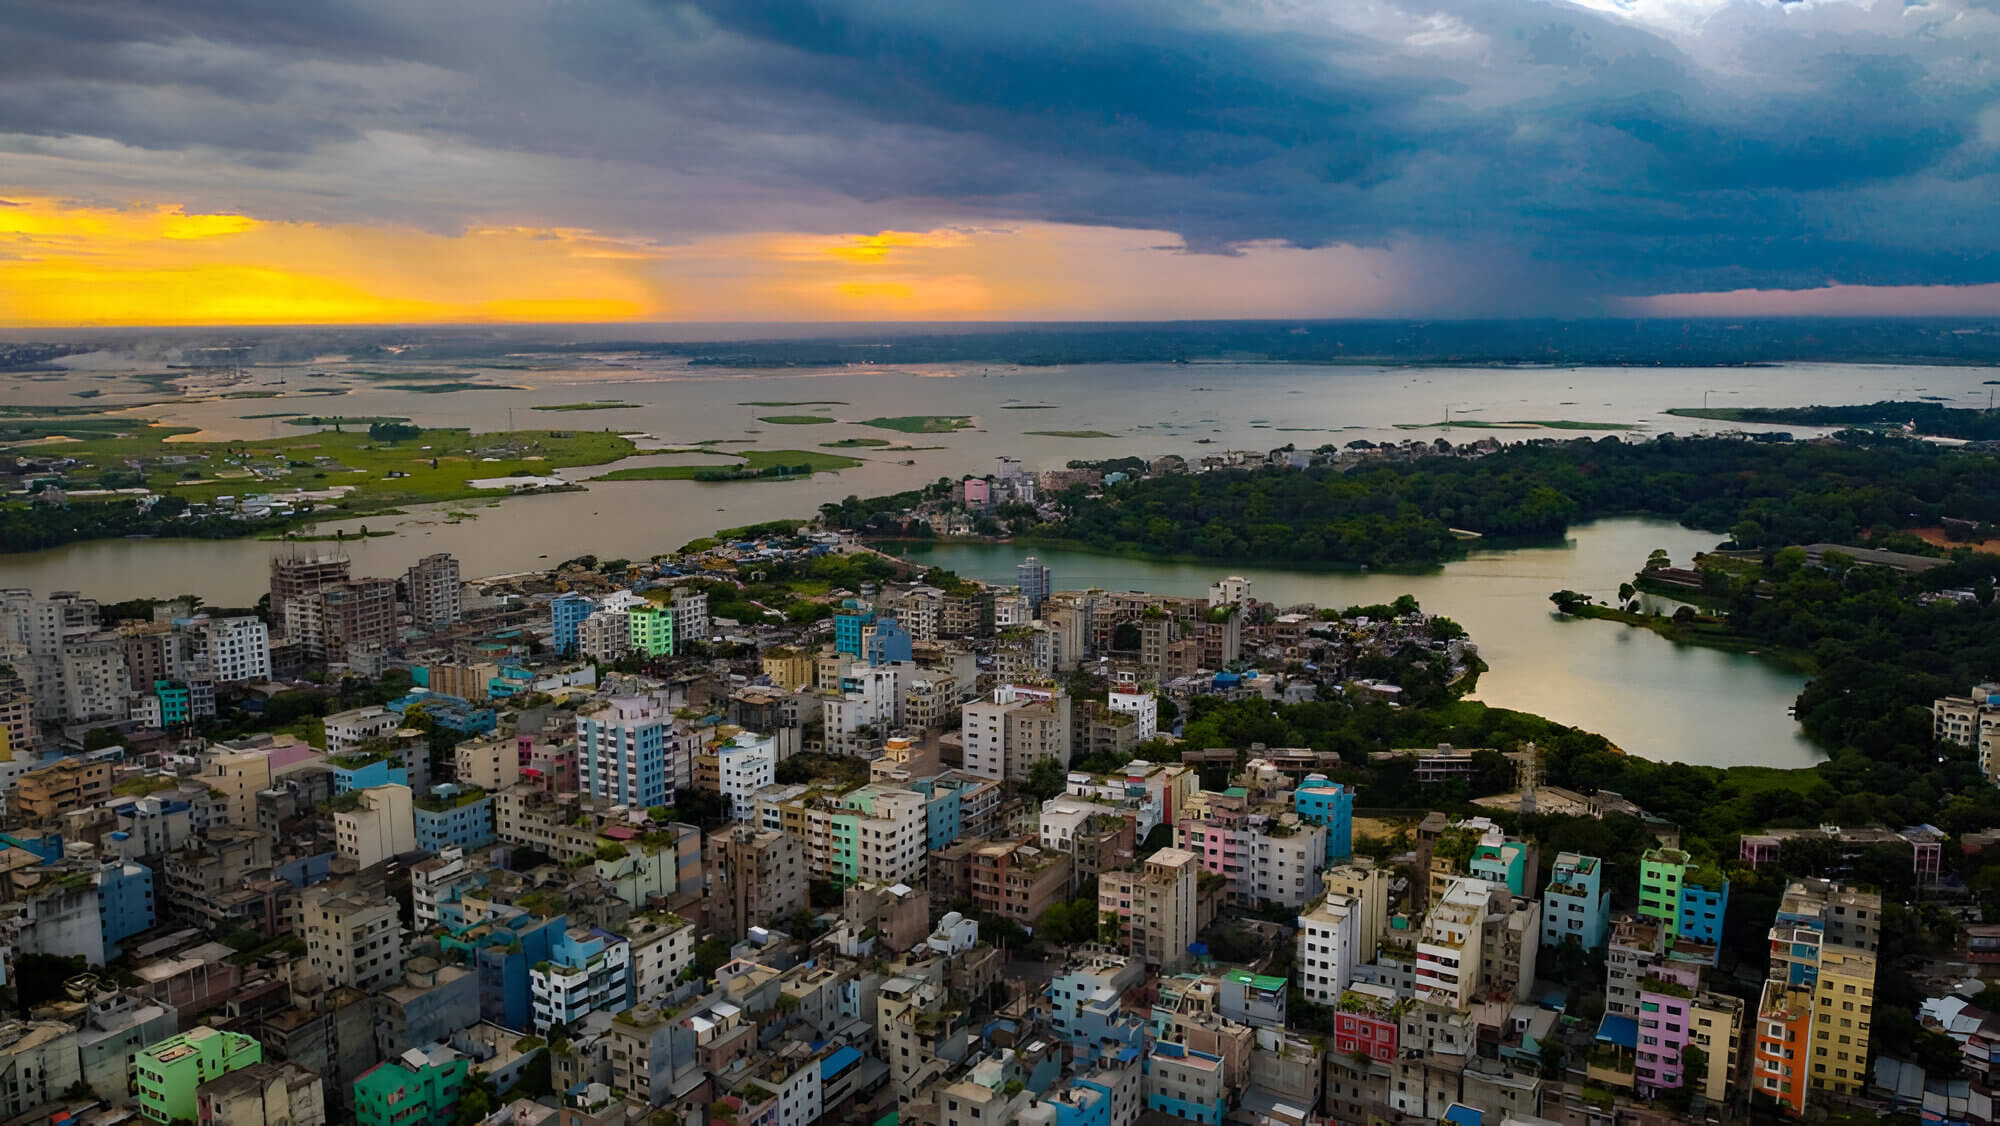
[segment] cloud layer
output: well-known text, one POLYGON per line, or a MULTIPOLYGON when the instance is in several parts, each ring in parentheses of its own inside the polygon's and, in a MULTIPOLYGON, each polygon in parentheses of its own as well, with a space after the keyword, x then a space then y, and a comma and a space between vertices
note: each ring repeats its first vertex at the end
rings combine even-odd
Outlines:
MULTIPOLYGON (((171 201, 191 212, 240 212, 268 223, 399 229, 461 239, 468 231, 586 229, 607 240, 659 248, 659 314, 684 307, 671 264, 697 272, 727 240, 748 240, 778 263, 778 239, 887 231, 1072 232, 1066 260, 1148 254, 1112 228, 1157 240, 1152 269, 1103 271, 1143 308, 1152 272, 1177 278, 1159 314, 1182 316, 1207 284, 1325 287, 1326 302, 1275 301, 1273 313, 1595 311, 1612 299, 1696 291, 2000 283, 2000 8, 1973 0, 1609 0, 1596 4, 1485 0, 1217 0, 1203 5, 1111 0, 691 0, 674 3, 633 0, 337 0, 301 6, 245 0, 18 0, 0 8, 0 192, 107 207, 171 201), (1248 248, 1257 270, 1222 262, 1248 248)), ((962 281, 932 303, 956 316, 974 293, 962 281)), ((970 274, 990 292, 1036 273, 970 274)))

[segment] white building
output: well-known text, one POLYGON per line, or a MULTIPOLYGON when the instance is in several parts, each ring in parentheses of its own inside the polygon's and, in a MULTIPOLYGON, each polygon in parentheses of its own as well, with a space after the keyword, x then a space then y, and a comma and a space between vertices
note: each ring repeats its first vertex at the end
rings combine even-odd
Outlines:
POLYGON ((699 937, 692 923, 669 913, 659 912, 632 916, 623 929, 629 940, 632 983, 635 1003, 644 1005, 661 1000, 671 991, 684 971, 693 964, 695 947, 699 937))
POLYGON ((1418 938, 1415 977, 1415 999, 1456 1011, 1466 1010, 1476 996, 1481 974, 1484 930, 1491 889, 1486 881, 1459 877, 1450 882, 1441 898, 1430 906, 1418 938))
POLYGON ((1043 803, 1039 816, 1039 841, 1045 847, 1067 853, 1073 852, 1073 839, 1078 830, 1094 816, 1121 817, 1124 811, 1113 806, 1103 805, 1066 795, 1060 795, 1043 803))
POLYGON ((925 808, 926 795, 915 791, 870 785, 853 792, 847 800, 865 814, 856 821, 857 857, 860 878, 893 884, 921 880, 927 872, 928 821, 925 808), (872 796, 860 796, 872 790, 872 796))
POLYGON ((460 848, 453 846, 444 848, 436 857, 411 866, 411 880, 414 924, 418 931, 428 931, 439 924, 441 917, 440 904, 445 891, 482 866, 468 861, 460 848))
POLYGON ((353 859, 361 869, 368 868, 385 860, 417 850, 412 793, 409 787, 394 783, 354 791, 353 808, 335 811, 336 846, 339 856, 353 859))
POLYGON ((1061 690, 1007 683, 994 689, 991 700, 967 705, 961 711, 961 733, 964 771, 977 776, 999 780, 1024 780, 1034 764, 1044 758, 1054 758, 1067 770, 1070 746, 1070 700, 1061 690))
POLYGON ((1298 919, 1296 982, 1301 990, 1309 999, 1324 1005, 1334 1005, 1353 979, 1355 965, 1374 956, 1374 950, 1357 951, 1357 940, 1362 921, 1360 904, 1350 897, 1331 894, 1298 919))
POLYGON ((1241 576, 1229 576, 1219 580, 1210 586, 1208 600, 1211 606, 1232 605, 1243 606, 1249 601, 1252 581, 1241 576))
POLYGON ((688 642, 707 641, 711 636, 712 627, 708 610, 708 594, 682 585, 672 590, 670 607, 674 616, 676 648, 684 648, 688 642))
POLYGON ((1151 692, 1122 686, 1110 692, 1107 698, 1111 711, 1133 715, 1135 719, 1135 738, 1139 743, 1158 737, 1158 698, 1151 692))
POLYGON ((341 754, 373 739, 384 738, 394 734, 403 724, 403 715, 379 706, 369 706, 327 716, 323 721, 327 754, 333 755, 341 754))
POLYGON ((208 677, 218 683, 237 683, 271 679, 271 669, 268 626, 255 617, 239 616, 204 620, 199 633, 208 677))
POLYGON ((777 761, 777 745, 774 737, 745 731, 737 733, 715 747, 720 789, 728 816, 733 820, 748 820, 754 816, 756 803, 753 795, 761 788, 774 784, 777 761))
POLYGON ((633 649, 629 633, 629 616, 624 610, 600 609, 578 624, 577 648, 580 655, 603 662, 613 662, 623 657, 633 649))

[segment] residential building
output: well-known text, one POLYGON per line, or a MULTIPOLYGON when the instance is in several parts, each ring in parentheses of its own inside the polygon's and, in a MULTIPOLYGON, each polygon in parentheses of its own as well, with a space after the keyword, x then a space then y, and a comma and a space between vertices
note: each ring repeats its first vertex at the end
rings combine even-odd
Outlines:
MULTIPOLYGON (((1690 1010, 1691 1017, 1688 1047, 1700 1049, 1706 1059, 1700 1072, 1689 1070, 1684 1077, 1684 1085, 1691 1087, 1713 1104, 1725 1104, 1734 1088, 1740 1068, 1746 1005, 1740 997, 1700 992, 1693 998, 1690 1010)), ((1689 1061, 1684 1051, 1683 1062, 1689 1061)))
POLYGON ((710 747, 716 759, 719 790, 723 798, 726 815, 733 820, 744 820, 754 815, 754 794, 759 790, 775 783, 777 750, 775 737, 747 731, 737 731, 710 747))
POLYGON ((326 716, 323 720, 327 754, 338 755, 357 748, 364 743, 393 735, 403 724, 403 715, 380 706, 369 706, 326 716))
POLYGON ((95 805, 111 796, 113 765, 110 759, 65 758, 45 767, 21 773, 16 780, 9 807, 21 817, 32 822, 51 821, 65 813, 95 805))
POLYGON ((520 780, 522 767, 521 739, 489 736, 459 743, 453 750, 456 782, 490 792, 505 789, 520 780))
POLYGON ((692 763, 678 763, 686 741, 676 729, 670 708, 661 697, 622 696, 601 700, 577 712, 580 774, 585 793, 636 808, 670 805, 682 771, 691 771, 692 763))
MULTIPOLYGON (((133 1067, 135 1057, 142 1048, 172 1036, 180 1029, 177 1008, 161 1004, 131 992, 121 991, 113 993, 101 993, 88 1000, 88 1011, 77 1031, 73 1051, 84 1083, 99 1097, 111 1105, 127 1105, 132 1101, 133 1067)), ((37 1076, 51 1069, 45 1064, 35 1068, 37 1076)), ((0 1092, 8 1088, 0 1083, 0 1092)))
POLYGON ((1030 555, 1017 564, 1017 578, 1021 599, 1025 603, 1030 616, 1037 616, 1051 592, 1051 570, 1034 556, 1030 555))
POLYGON ((600 928, 573 927, 555 935, 551 943, 548 960, 536 963, 529 971, 535 1030, 541 1034, 554 1024, 569 1026, 592 1012, 617 1013, 631 1007, 630 944, 625 937, 600 928))
POLYGON ((675 651, 675 626, 673 610, 656 606, 639 606, 627 610, 626 617, 631 651, 645 658, 669 656, 675 651))
POLYGON ((219 618, 201 618, 201 635, 208 678, 217 684, 237 684, 271 679, 270 631, 262 620, 247 615, 219 618))
MULTIPOLYGON (((79 1065, 78 1032, 69 1024, 61 1021, 11 1020, 0 1021, 0 1113, 12 1119, 41 1110, 64 1099, 83 1076, 79 1065)), ((32 1121, 52 1121, 46 1113, 36 1116, 32 1121)), ((117 1093, 122 1098, 126 1095, 122 1083, 117 1093)))
POLYGON ((678 985, 682 974, 692 966, 698 937, 696 925, 670 912, 662 910, 632 916, 622 929, 629 939, 632 988, 635 1003, 642 1005, 661 1001, 678 985))
POLYGON ((732 939, 746 935, 751 927, 786 919, 807 906, 807 870, 799 837, 782 831, 736 824, 709 834, 707 855, 710 877, 711 922, 718 932, 732 939))
POLYGON ((1354 901, 1354 947, 1358 964, 1366 961, 1377 948, 1389 928, 1390 885, 1395 876, 1390 866, 1377 864, 1369 857, 1353 857, 1348 863, 1331 868, 1321 873, 1322 884, 1328 897, 1340 896, 1354 901))
POLYGON ((417 849, 439 854, 449 848, 469 850, 492 844, 496 840, 493 796, 479 789, 447 782, 433 787, 431 793, 414 802, 414 838, 417 849))
POLYGON ((558 595, 550 601, 551 629, 551 648, 559 655, 576 655, 579 651, 579 628, 597 609, 596 603, 586 595, 572 590, 558 595))
POLYGON ((1072 866, 1067 854, 1020 841, 987 843, 974 847, 968 857, 971 898, 981 911, 1012 919, 1032 930, 1049 907, 1067 901, 1071 885, 1072 866))
POLYGON ((459 562, 448 553, 434 553, 421 558, 405 573, 404 584, 413 625, 428 631, 444 630, 457 623, 461 615, 461 587, 459 562))
POLYGON ((361 1126, 440 1126, 455 1121, 461 1094, 466 1083, 469 1060, 446 1044, 436 1044, 423 1048, 413 1048, 392 1060, 383 1061, 365 1072, 353 1083, 355 1120, 361 1126))
POLYGON ((989 701, 965 705, 960 714, 964 769, 969 774, 999 780, 1024 780, 1036 762, 1053 757, 1066 772, 1070 750, 1070 700, 1060 689, 1008 684, 995 688, 989 701))
POLYGON ((1452 881, 1427 911, 1416 944, 1416 1000, 1450 1010, 1463 1012, 1477 998, 1487 910, 1490 896, 1487 882, 1461 877, 1452 881))
POLYGON ((619 660, 633 651, 626 610, 599 608, 579 624, 577 636, 577 651, 580 656, 598 661, 609 662, 619 660))
POLYGON ((689 644, 707 642, 712 636, 707 593, 688 586, 674 586, 670 596, 670 608, 674 618, 676 651, 684 652, 689 644))
POLYGON ((1321 891, 1320 870, 1325 866, 1327 827, 1305 821, 1281 800, 1269 800, 1238 785, 1220 793, 1205 792, 1184 813, 1176 827, 1176 844, 1200 857, 1206 870, 1225 878, 1225 897, 1229 905, 1253 909, 1268 903, 1298 909, 1321 891))
POLYGON ((327 1118, 323 1084, 318 1073, 290 1061, 280 1063, 262 1062, 245 1066, 219 1078, 202 1083, 197 1089, 197 1122, 202 1126, 326 1126, 327 1118))
POLYGON ((350 986, 363 991, 373 991, 404 977, 406 962, 405 936, 395 900, 324 884, 305 889, 298 895, 295 931, 307 942, 307 964, 319 973, 328 987, 350 986))
POLYGON ((1325 827, 1326 833, 1326 859, 1330 864, 1341 861, 1352 855, 1352 817, 1354 794, 1346 785, 1330 781, 1324 774, 1314 773, 1301 780, 1293 793, 1293 807, 1296 813, 1307 822, 1325 827))
POLYGON ((1713 864, 1701 864, 1680 849, 1656 848, 1647 851, 1642 858, 1638 913, 1661 923, 1668 951, 1684 948, 1691 953, 1698 953, 1714 964, 1727 905, 1729 882, 1713 864))
POLYGON ((812 653, 781 646, 773 646, 762 651, 759 658, 762 672, 774 686, 786 692, 798 692, 816 687, 816 663, 812 653))
POLYGON ((349 792, 352 796, 336 804, 333 816, 337 853, 352 860, 360 868, 369 868, 387 859, 418 850, 411 788, 393 783, 349 792))
POLYGON ((1138 871, 1100 873, 1099 880, 1099 916, 1117 915, 1120 945, 1125 952, 1151 966, 1174 970, 1186 964, 1198 926, 1196 896, 1197 875, 1201 866, 1199 858, 1185 849, 1169 847, 1152 854, 1138 871))
POLYGON ((1362 905, 1350 896, 1328 893, 1298 920, 1296 974, 1298 987, 1305 996, 1322 1005, 1334 1005, 1352 983, 1355 964, 1374 958, 1375 946, 1360 944, 1362 905))
POLYGON ((834 615, 834 647, 836 653, 856 658, 863 657, 863 630, 875 621, 875 610, 860 607, 850 600, 847 607, 834 615))
POLYGON ((197 1089, 203 1084, 262 1061, 262 1047, 258 1041, 243 1034, 200 1026, 144 1048, 135 1059, 137 1102, 141 1116, 156 1123, 172 1123, 178 1120, 195 1121, 198 1108, 197 1089))
POLYGON ((1225 1086, 1221 1057, 1167 1041, 1157 1041, 1145 1061, 1145 1089, 1147 1109, 1208 1126, 1221 1126, 1231 1094, 1225 1086))
POLYGON ((1553 866, 1549 885, 1544 894, 1542 945, 1553 948, 1574 941, 1586 951, 1602 950, 1608 939, 1610 919, 1609 910, 1610 891, 1603 886, 1601 859, 1572 852, 1558 854, 1553 866))

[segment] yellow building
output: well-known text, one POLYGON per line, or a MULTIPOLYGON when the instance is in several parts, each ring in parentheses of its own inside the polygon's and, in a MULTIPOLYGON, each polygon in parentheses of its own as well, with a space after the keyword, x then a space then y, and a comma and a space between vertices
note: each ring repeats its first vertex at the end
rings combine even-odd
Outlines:
POLYGON ((814 681, 816 663, 813 655, 785 647, 775 647, 765 651, 761 657, 762 672, 770 678, 773 685, 786 692, 794 692, 811 688, 814 681))
POLYGON ((1810 1081, 1813 1088, 1857 1095, 1869 1081, 1867 1068, 1876 966, 1875 955, 1851 948, 1829 945, 1820 951, 1817 983, 1814 989, 1810 1081))

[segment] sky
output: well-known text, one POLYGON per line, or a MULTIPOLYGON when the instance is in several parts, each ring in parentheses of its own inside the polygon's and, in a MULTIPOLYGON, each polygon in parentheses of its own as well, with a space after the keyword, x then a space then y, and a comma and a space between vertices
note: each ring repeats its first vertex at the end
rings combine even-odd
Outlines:
POLYGON ((744 321, 1044 320, 1563 315, 1666 316, 2000 314, 2000 0, 921 0, 10 0, 0 6, 0 325, 744 321))

